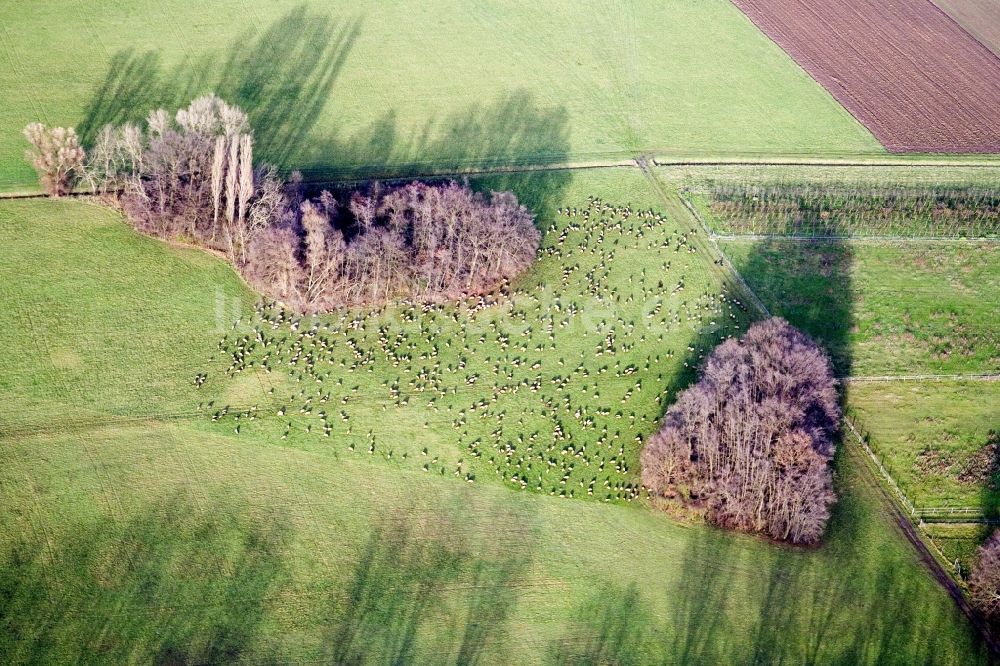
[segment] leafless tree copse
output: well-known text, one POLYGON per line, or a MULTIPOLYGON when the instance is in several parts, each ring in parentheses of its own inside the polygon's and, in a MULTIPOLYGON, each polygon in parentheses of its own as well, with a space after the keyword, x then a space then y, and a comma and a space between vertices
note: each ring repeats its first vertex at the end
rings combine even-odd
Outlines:
POLYGON ((142 230, 161 237, 180 238, 226 252, 237 267, 247 261, 247 250, 254 235, 283 218, 287 210, 284 185, 271 168, 253 166, 253 141, 244 112, 213 95, 196 98, 172 117, 163 109, 152 111, 147 118, 145 130, 135 125, 103 128, 98 135, 84 170, 84 177, 94 193, 114 196, 133 223, 142 230))
POLYGON ((678 499, 686 505, 704 509, 709 520, 720 525, 795 543, 811 543, 820 539, 835 499, 830 466, 840 415, 835 381, 827 355, 809 338, 778 317, 753 325, 742 339, 723 342, 707 359, 700 382, 682 393, 665 415, 662 429, 649 440, 641 455, 643 483, 658 495, 678 499))
POLYGON ((249 203, 254 194, 254 175, 252 159, 252 137, 244 134, 240 136, 239 180, 238 187, 238 226, 244 226, 246 219, 246 215, 249 203))
POLYGON ((993 623, 1000 621, 1000 530, 993 532, 984 544, 979 548, 969 581, 969 587, 973 603, 982 614, 993 623))
POLYGON ((511 193, 494 193, 488 198, 452 181, 440 186, 417 182, 391 190, 374 189, 369 193, 353 192, 346 212, 339 210, 327 192, 316 202, 304 202, 300 208, 301 250, 288 253, 288 230, 273 228, 261 235, 249 255, 246 272, 250 280, 263 291, 303 311, 319 311, 345 305, 378 305, 397 296, 431 302, 490 292, 526 269, 535 259, 541 237, 530 214, 511 193), (283 270, 276 274, 273 263, 280 254, 283 270), (270 282, 276 278, 283 289, 273 288, 270 282))
POLYGON ((225 170, 226 160, 226 137, 221 135, 216 137, 216 141, 213 156, 211 179, 211 183, 213 210, 213 240, 215 237, 214 233, 218 226, 219 215, 221 204, 223 178, 225 170))
POLYGON ((68 193, 76 181, 82 174, 82 169, 86 155, 73 128, 54 127, 50 129, 38 122, 25 126, 24 133, 31 146, 26 155, 38 174, 43 189, 52 197, 58 197, 68 193))
POLYGON ((379 305, 399 296, 430 303, 491 292, 532 265, 541 240, 533 218, 512 193, 492 193, 489 197, 453 182, 437 185, 418 182, 386 191, 378 185, 349 194, 344 208, 326 191, 316 201, 303 200, 298 174, 286 185, 271 168, 253 164, 253 137, 244 112, 213 95, 198 98, 172 116, 161 108, 148 114, 145 131, 136 125, 102 128, 84 174, 93 192, 113 197, 136 227, 153 235, 187 241, 227 253, 231 261, 257 288, 299 310, 314 312, 346 305, 379 305))
POLYGON ((142 129, 132 123, 117 128, 107 125, 98 134, 94 144, 90 149, 87 161, 83 170, 83 179, 93 194, 106 195, 115 194, 123 190, 133 176, 142 170, 142 157, 144 149, 144 137, 142 129))

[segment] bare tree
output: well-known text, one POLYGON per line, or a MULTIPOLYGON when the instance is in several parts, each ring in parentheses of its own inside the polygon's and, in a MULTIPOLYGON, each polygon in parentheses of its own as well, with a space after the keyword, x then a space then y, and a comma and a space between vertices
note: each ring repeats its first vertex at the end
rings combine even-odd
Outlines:
POLYGON ((248 281, 262 291, 298 309, 304 309, 305 298, 301 290, 305 280, 302 267, 298 257, 298 250, 301 238, 290 225, 276 225, 268 228, 254 239, 250 244, 248 261, 243 268, 243 273, 248 281))
POLYGON ((233 236, 236 213, 237 189, 239 166, 239 153, 240 139, 239 135, 233 135, 228 138, 229 144, 226 177, 226 209, 227 231, 226 235, 231 258, 235 256, 233 236))
MULTIPOLYGON (((301 283, 294 289, 270 289, 263 278, 271 273, 266 267, 248 266, 246 271, 263 291, 281 299, 279 292, 293 295, 300 301, 288 304, 308 312, 348 305, 378 305, 399 296, 426 301, 439 301, 492 291, 530 266, 536 257, 540 236, 531 216, 512 194, 494 195, 489 199, 457 184, 430 185, 417 182, 398 189, 351 193, 347 210, 342 216, 333 197, 325 192, 316 200, 301 204, 299 224, 288 228, 302 228, 302 253, 297 258, 301 283)), ((274 261, 274 255, 255 251, 248 258, 249 265, 259 260, 274 261)), ((285 280, 285 272, 276 277, 285 280)))
POLYGON ((809 543, 820 539, 835 498, 830 467, 840 415, 835 382, 827 355, 806 336, 781 319, 775 318, 753 325, 741 340, 727 340, 708 357, 699 383, 683 392, 665 415, 662 429, 648 441, 641 455, 643 483, 655 493, 705 510, 709 521, 745 532, 756 532, 795 543, 809 543))
POLYGON ((73 128, 54 127, 50 129, 41 123, 35 122, 25 127, 24 134, 32 146, 27 152, 27 157, 38 174, 43 189, 52 197, 58 197, 70 192, 74 183, 81 175, 86 155, 73 128))
POLYGON ((329 217, 324 209, 308 201, 302 204, 302 224, 305 235, 304 243, 305 275, 304 293, 306 305, 317 306, 324 304, 338 290, 341 271, 345 256, 346 246, 341 232, 331 226, 329 217))
POLYGON ((301 310, 314 311, 348 305, 378 305, 399 296, 430 302, 492 292, 530 266, 537 254, 540 238, 532 216, 511 193, 493 193, 489 198, 455 182, 434 185, 418 182, 385 191, 378 184, 351 194, 345 211, 327 191, 314 201, 303 201, 300 173, 293 172, 290 183, 282 183, 271 168, 253 165, 253 141, 244 112, 212 95, 205 95, 171 115, 162 109, 150 112, 145 133, 133 125, 102 129, 86 172, 92 191, 115 192, 122 208, 138 229, 160 236, 177 237, 227 252, 233 264, 257 287, 301 310))
POLYGON ((969 581, 969 587, 973 603, 984 616, 994 623, 1000 620, 1000 530, 993 532, 984 544, 979 548, 969 581))
POLYGON ((211 178, 211 183, 213 210, 213 240, 218 226, 223 180, 225 170, 226 156, 226 137, 221 135, 216 137, 215 145, 213 155, 211 178))
POLYGON ((269 226, 284 222, 289 213, 289 201, 286 192, 286 185, 278 177, 272 167, 259 167, 253 173, 254 183, 254 192, 245 221, 239 227, 241 255, 241 264, 245 264, 248 260, 247 252, 253 240, 269 226))
POLYGON ((254 195, 254 175, 252 157, 252 136, 244 134, 240 136, 240 145, 238 195, 238 223, 242 226, 245 222, 247 209, 250 201, 254 195))

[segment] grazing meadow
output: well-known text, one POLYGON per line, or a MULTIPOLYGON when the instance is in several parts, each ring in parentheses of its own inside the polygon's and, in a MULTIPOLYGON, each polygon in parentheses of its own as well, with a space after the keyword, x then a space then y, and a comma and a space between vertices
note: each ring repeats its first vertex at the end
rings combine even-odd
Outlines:
POLYGON ((538 265, 496 296, 445 307, 398 304, 373 313, 347 312, 302 319, 259 300, 224 262, 205 252, 139 236, 114 212, 79 201, 0 202, 0 286, 12 321, 0 333, 9 360, 0 371, 7 406, 0 420, 0 650, 11 661, 330 661, 340 663, 572 663, 721 662, 980 663, 988 659, 983 644, 895 526, 894 515, 853 448, 842 448, 836 461, 839 502, 823 545, 810 549, 788 548, 653 512, 636 484, 638 448, 677 391, 690 383, 698 358, 724 336, 740 332, 756 317, 708 250, 704 233, 673 193, 630 169, 497 176, 472 182, 475 188, 511 187, 536 210, 544 236, 538 265))

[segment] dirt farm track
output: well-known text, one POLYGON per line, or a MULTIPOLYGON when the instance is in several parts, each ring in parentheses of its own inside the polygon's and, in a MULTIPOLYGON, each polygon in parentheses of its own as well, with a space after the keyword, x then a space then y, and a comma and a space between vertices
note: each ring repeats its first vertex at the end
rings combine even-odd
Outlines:
POLYGON ((736 5, 872 132, 887 149, 894 152, 988 153, 1000 151, 1000 59, 929 0, 733 0, 736 5))

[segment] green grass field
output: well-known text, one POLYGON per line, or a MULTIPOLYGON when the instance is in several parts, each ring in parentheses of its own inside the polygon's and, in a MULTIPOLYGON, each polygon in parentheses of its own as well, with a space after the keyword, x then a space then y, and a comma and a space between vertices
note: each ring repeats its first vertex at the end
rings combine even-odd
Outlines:
POLYGON ((1000 164, 993 155, 983 155, 973 161, 946 155, 934 156, 916 156, 894 155, 887 167, 885 157, 853 160, 826 160, 804 157, 797 160, 786 159, 783 165, 779 159, 774 163, 708 164, 664 165, 657 167, 656 172, 661 179, 689 192, 708 192, 715 185, 783 185, 806 182, 817 186, 852 187, 862 190, 877 186, 899 185, 913 187, 994 187, 1000 177, 1000 164))
POLYGON ((916 506, 921 508, 962 507, 980 508, 985 514, 994 515, 1000 510, 1000 492, 996 449, 1000 442, 1000 382, 967 381, 899 383, 889 386, 877 384, 854 384, 849 391, 850 404, 856 413, 860 424, 870 435, 873 448, 916 506))
POLYGON ((137 236, 112 212, 78 202, 0 202, 0 284, 11 321, 0 334, 7 355, 0 374, 6 402, 0 425, 0 650, 8 663, 35 661, 438 663, 981 663, 985 648, 894 526, 883 497, 852 451, 837 456, 840 497, 825 544, 811 551, 787 548, 666 517, 608 493, 602 481, 592 498, 578 482, 596 476, 616 489, 635 480, 636 440, 652 431, 664 406, 658 401, 690 381, 690 365, 721 334, 726 312, 735 331, 748 323, 741 309, 719 298, 725 277, 711 261, 691 220, 672 213, 664 222, 631 214, 583 219, 589 195, 636 210, 665 208, 635 169, 497 178, 476 186, 510 185, 539 208, 546 249, 538 266, 496 303, 480 309, 464 305, 426 312, 399 307, 368 318, 353 313, 272 325, 254 319, 255 298, 223 263, 206 254, 137 236), (273 336, 270 374, 256 347, 227 375, 240 337, 273 336), (542 491, 511 479, 523 474, 544 480, 542 491), (318 363, 291 362, 297 344, 318 363), (310 344, 325 337, 334 344, 327 356, 310 344), (320 411, 327 412, 332 436, 324 437, 320 411), (210 377, 200 390, 191 381, 202 371, 210 377), (538 441, 516 439, 538 427, 538 441), (525 461, 506 457, 509 443, 525 461))
POLYGON ((765 241, 726 240, 719 243, 742 276, 774 314, 783 316, 827 345, 841 374, 866 375, 991 373, 1000 372, 1000 340, 996 326, 996 313, 1000 307, 1000 246, 992 242, 918 243, 879 243, 823 241, 811 242, 774 239, 765 241))
POLYGON ((925 523, 922 529, 937 547, 945 559, 953 566, 960 577, 966 579, 971 572, 974 565, 978 548, 991 534, 996 529, 994 525, 979 523, 970 523, 939 522, 935 523, 925 523))
POLYGON ((419 4, 380 0, 336 4, 221 0, 200 3, 142 0, 90 3, 85 9, 50 0, 26 4, 6 3, 0 9, 0 89, 0 191, 32 189, 36 182, 23 157, 22 127, 30 121, 76 125, 88 139, 105 123, 140 119, 159 104, 173 109, 195 96, 212 90, 249 110, 260 157, 287 169, 300 168, 314 180, 378 173, 426 173, 432 170, 615 159, 645 152, 682 156, 785 154, 846 155, 882 153, 873 137, 726 0, 610 3, 559 0, 538 6, 522 3, 434 1, 419 4))

